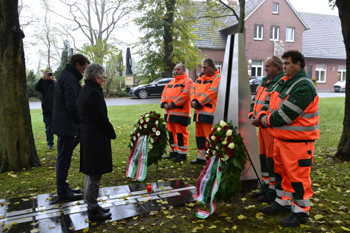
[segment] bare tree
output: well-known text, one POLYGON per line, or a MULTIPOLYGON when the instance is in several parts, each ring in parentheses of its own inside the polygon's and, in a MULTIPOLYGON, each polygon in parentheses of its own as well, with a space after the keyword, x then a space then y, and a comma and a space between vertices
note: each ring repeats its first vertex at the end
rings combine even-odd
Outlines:
MULTIPOLYGON (((68 27, 65 27, 70 34, 71 34, 75 45, 75 39, 71 32, 78 30, 84 34, 90 45, 92 47, 99 43, 110 43, 109 40, 114 39, 112 33, 119 29, 125 28, 122 24, 128 17, 131 10, 130 5, 133 1, 125 0, 87 0, 83 1, 73 0, 59 0, 69 7, 69 15, 68 17, 60 15, 73 24, 68 27)), ((95 51, 95 57, 102 57, 102 61, 104 55, 103 51, 95 51)))
POLYGON ((25 65, 22 39, 24 38, 23 32, 20 28, 18 9, 18 0, 9 1, 7 0, 0 0, 0 74, 2 78, 0 80, 0 155, 0 172, 16 170, 26 167, 40 166, 40 162, 36 150, 33 135, 27 93, 25 65))

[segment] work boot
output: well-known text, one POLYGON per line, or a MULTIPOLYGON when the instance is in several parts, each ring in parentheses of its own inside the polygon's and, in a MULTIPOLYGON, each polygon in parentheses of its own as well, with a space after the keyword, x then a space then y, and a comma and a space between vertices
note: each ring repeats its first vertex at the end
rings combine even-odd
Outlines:
POLYGON ((111 215, 111 213, 106 213, 102 211, 98 208, 97 208, 93 210, 88 210, 88 217, 90 221, 92 221, 105 220, 110 219, 111 215))
POLYGON ((264 195, 264 192, 262 191, 257 191, 259 192, 254 192, 252 195, 252 197, 256 198, 260 198, 259 197, 264 195))
POLYGON ((178 155, 177 157, 173 158, 173 162, 178 162, 179 163, 186 160, 188 158, 186 156, 178 155))
POLYGON ((272 206, 265 207, 263 208, 263 212, 266 214, 274 215, 279 213, 282 212, 276 205, 272 205, 272 206))
POLYGON ((265 195, 263 195, 261 196, 257 199, 261 202, 267 202, 265 203, 270 202, 270 203, 274 202, 275 198, 276 197, 267 196, 267 199, 265 195))
POLYGON ((179 155, 178 154, 177 152, 170 152, 168 156, 163 157, 163 159, 168 159, 175 158, 179 155))
POLYGON ((191 161, 190 164, 194 165, 197 164, 203 164, 207 161, 206 160, 198 159, 199 158, 196 159, 191 161))
POLYGON ((290 216, 281 220, 281 224, 288 227, 295 227, 300 226, 300 224, 293 215, 290 215, 290 216))
POLYGON ((58 195, 58 198, 62 201, 73 201, 82 199, 83 195, 81 194, 76 193, 72 192, 69 188, 68 190, 65 194, 61 195, 58 195))

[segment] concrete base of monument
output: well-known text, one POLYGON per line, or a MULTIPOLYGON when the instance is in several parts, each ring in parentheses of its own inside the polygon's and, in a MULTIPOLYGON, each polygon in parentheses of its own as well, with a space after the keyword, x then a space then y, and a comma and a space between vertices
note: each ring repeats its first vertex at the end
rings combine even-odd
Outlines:
POLYGON ((242 187, 240 193, 248 194, 249 193, 253 191, 254 190, 258 189, 258 180, 256 179, 252 179, 254 180, 243 180, 242 183, 242 187))
MULTIPOLYGON (((87 206, 84 200, 60 203, 56 194, 44 194, 35 196, 5 199, 0 200, 0 232, 7 232, 11 233, 20 232, 30 232, 36 228, 35 232, 45 233, 72 232, 107 223, 104 221, 93 223, 88 221, 87 206)), ((152 211, 159 210, 163 207, 179 206, 196 200, 191 196, 196 193, 196 187, 189 184, 185 184, 182 180, 176 180, 174 181, 158 182, 151 183, 152 188, 152 192, 147 192, 147 184, 137 184, 102 188, 100 189, 98 201, 101 206, 110 208, 111 217, 110 222, 132 217, 139 215, 146 214, 152 211)))

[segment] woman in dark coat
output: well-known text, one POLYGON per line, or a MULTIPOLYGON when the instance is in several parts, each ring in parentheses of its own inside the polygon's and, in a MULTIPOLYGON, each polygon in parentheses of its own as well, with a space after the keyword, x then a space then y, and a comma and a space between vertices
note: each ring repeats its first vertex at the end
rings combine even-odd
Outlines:
POLYGON ((80 126, 80 152, 81 156, 80 171, 85 174, 84 193, 84 198, 88 206, 88 215, 90 220, 103 220, 108 219, 111 215, 108 208, 103 208, 97 204, 97 200, 102 174, 112 172, 112 160, 111 139, 115 139, 116 135, 113 127, 108 118, 107 109, 105 101, 101 89, 105 81, 105 68, 99 64, 93 63, 88 65, 85 71, 85 85, 79 95, 78 105, 81 125, 80 126))

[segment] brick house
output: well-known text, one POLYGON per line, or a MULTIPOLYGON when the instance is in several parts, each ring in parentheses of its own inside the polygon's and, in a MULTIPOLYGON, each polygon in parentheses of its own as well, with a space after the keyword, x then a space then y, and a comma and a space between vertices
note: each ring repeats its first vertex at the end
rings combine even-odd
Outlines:
MULTIPOLYGON (((334 83, 345 78, 345 67, 346 57, 345 48, 342 37, 340 20, 338 16, 307 13, 300 13, 296 11, 288 0, 246 0, 245 25, 244 33, 248 71, 249 75, 257 77, 265 76, 264 67, 264 60, 269 56, 274 55, 281 56, 283 52, 291 49, 300 51, 304 54, 306 61, 306 65, 305 69, 310 77, 317 79, 317 90, 332 90, 334 83)), ((196 40, 196 46, 202 50, 203 57, 211 57, 220 69, 223 61, 227 35, 236 33, 238 28, 238 23, 235 17, 230 17, 224 20, 227 26, 221 29, 214 35, 208 35, 201 28, 206 26, 205 22, 199 23, 197 33, 202 40, 196 40)), ((199 65, 196 69, 189 72, 189 76, 193 78, 202 71, 199 65)), ((237 1, 230 1, 231 6, 235 5, 237 1)), ((237 13, 239 16, 239 7, 236 7, 237 13)))

